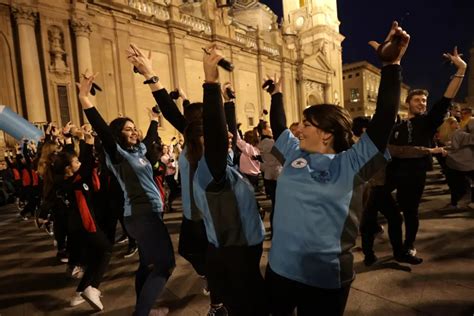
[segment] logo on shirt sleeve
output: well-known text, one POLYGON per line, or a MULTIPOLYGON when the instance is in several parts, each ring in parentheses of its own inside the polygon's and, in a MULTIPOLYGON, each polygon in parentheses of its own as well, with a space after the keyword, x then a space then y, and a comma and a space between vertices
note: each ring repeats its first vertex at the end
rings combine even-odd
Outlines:
POLYGON ((143 158, 139 158, 139 162, 143 165, 145 165, 143 166, 147 165, 147 163, 143 158))
POLYGON ((292 162, 291 165, 293 167, 299 169, 306 167, 308 163, 304 158, 298 158, 292 162))
POLYGON ((85 183, 83 183, 83 187, 85 191, 88 191, 89 189, 88 185, 85 183))

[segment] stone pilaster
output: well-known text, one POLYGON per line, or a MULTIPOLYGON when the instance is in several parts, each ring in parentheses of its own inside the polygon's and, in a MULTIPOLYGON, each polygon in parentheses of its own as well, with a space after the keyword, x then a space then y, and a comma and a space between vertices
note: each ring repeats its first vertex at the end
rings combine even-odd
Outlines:
MULTIPOLYGON (((76 37, 76 41, 78 66, 78 71, 79 75, 85 74, 86 69, 88 74, 93 74, 92 60, 91 55, 90 43, 89 39, 92 32, 92 27, 90 23, 84 18, 73 18, 72 23, 71 23, 74 33, 76 37)), ((92 96, 90 96, 92 102, 95 103, 95 98, 92 96)))
POLYGON ((28 120, 32 122, 43 122, 47 121, 44 99, 43 89, 38 51, 35 32, 35 25, 37 18, 37 13, 35 9, 23 6, 12 7, 13 14, 18 26, 18 30, 23 77, 23 83, 25 94, 28 120))

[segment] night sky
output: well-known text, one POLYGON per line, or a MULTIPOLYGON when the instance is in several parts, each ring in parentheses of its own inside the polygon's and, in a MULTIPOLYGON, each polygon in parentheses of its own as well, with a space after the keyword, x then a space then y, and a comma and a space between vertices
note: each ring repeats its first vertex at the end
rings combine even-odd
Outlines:
MULTIPOLYGON (((455 67, 444 64, 442 54, 451 51, 456 44, 460 52, 465 54, 463 58, 468 63, 469 53, 469 48, 474 41, 474 0, 401 0, 395 1, 359 0, 338 0, 338 14, 340 22, 340 31, 345 37, 343 44, 343 63, 349 63, 362 60, 367 60, 377 66, 381 66, 377 60, 372 48, 366 44, 370 40, 383 41, 393 20, 399 20, 404 17, 402 26, 411 36, 411 42, 407 52, 402 62, 404 81, 412 88, 424 88, 430 91, 430 98, 433 102, 443 94, 449 80, 450 75, 455 72, 455 67), (389 4, 394 3, 392 8, 389 4)), ((282 16, 282 7, 281 0, 261 0, 260 2, 267 4, 277 15, 282 16)), ((462 100, 467 93, 467 76, 457 98, 462 100)))

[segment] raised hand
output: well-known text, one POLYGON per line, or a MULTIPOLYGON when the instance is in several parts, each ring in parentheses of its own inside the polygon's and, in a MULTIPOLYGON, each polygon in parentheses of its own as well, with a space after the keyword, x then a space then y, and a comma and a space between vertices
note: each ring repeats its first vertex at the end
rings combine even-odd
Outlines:
POLYGON ((225 101, 227 102, 231 100, 231 99, 235 99, 235 92, 230 82, 225 82, 227 83, 224 83, 221 89, 222 95, 225 101))
POLYGON ((282 92, 282 86, 281 77, 279 76, 275 73, 273 77, 266 75, 263 83, 262 88, 266 91, 271 95, 282 92))
POLYGON ((375 41, 370 41, 369 44, 371 46, 376 50, 378 55, 382 62, 386 64, 400 64, 400 62, 407 49, 410 39, 410 35, 399 26, 398 22, 394 21, 390 30, 386 38, 384 43, 380 44, 375 41))
POLYGON ((151 52, 150 50, 147 57, 143 51, 139 49, 136 45, 132 43, 126 51, 127 55, 127 59, 139 72, 141 74, 147 79, 155 75, 153 69, 151 56, 151 52))
POLYGON ((450 60, 450 62, 456 66, 458 70, 459 69, 466 69, 467 65, 465 61, 461 58, 462 54, 459 54, 457 48, 457 46, 455 46, 452 54, 448 53, 444 53, 443 56, 444 57, 450 60))
POLYGON ((73 125, 71 121, 70 121, 66 123, 62 130, 63 135, 69 135, 71 132, 71 128, 72 130, 73 125))
POLYGON ((150 120, 156 120, 158 123, 159 119, 159 116, 160 114, 152 110, 154 109, 151 108, 147 108, 148 115, 150 120))
POLYGON ((180 97, 181 97, 182 100, 188 100, 186 95, 183 89, 182 88, 178 88, 178 92, 180 97))
POLYGON ((89 97, 89 93, 93 84, 94 81, 98 74, 99 73, 97 73, 93 75, 88 75, 86 70, 84 74, 82 76, 81 82, 76 84, 79 90, 79 99, 81 103, 84 108, 89 108, 93 106, 88 97, 89 97))
POLYGON ((224 58, 220 49, 216 43, 213 43, 204 50, 203 62, 205 77, 205 83, 217 83, 219 80, 219 74, 218 70, 217 65, 220 60, 224 58))

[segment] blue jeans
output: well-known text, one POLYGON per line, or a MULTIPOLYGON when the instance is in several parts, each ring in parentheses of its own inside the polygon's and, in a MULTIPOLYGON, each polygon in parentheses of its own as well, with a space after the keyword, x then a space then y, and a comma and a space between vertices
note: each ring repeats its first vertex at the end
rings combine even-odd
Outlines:
POLYGON ((127 216, 124 220, 129 235, 135 239, 138 245, 139 257, 139 266, 136 275, 135 284, 137 300, 135 310, 135 316, 147 316, 152 308, 157 298, 162 292, 171 273, 175 266, 175 261, 172 243, 167 229, 162 220, 161 215, 150 210, 149 213, 127 216))

